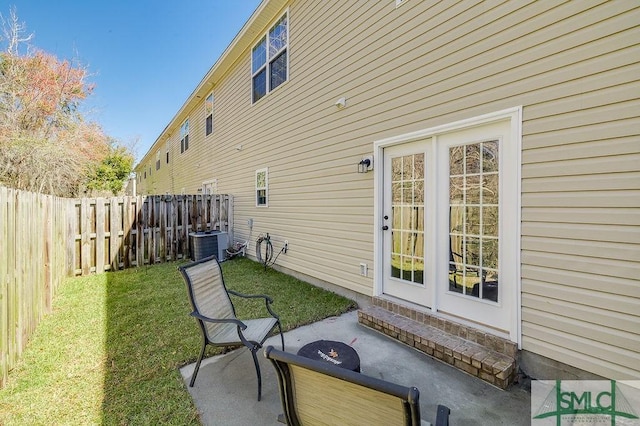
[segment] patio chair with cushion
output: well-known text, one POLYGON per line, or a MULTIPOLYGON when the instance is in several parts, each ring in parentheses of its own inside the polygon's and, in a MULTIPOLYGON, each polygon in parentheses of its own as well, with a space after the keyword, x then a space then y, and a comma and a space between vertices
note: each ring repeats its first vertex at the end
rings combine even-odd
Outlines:
MULTIPOLYGON (((277 373, 281 400, 284 416, 279 420, 293 426, 302 425, 330 424, 349 425, 419 425, 430 424, 420 420, 419 393, 417 388, 403 386, 329 364, 278 350, 268 345, 264 351, 264 356, 272 362, 277 373)), ((450 410, 447 406, 437 405, 436 426, 447 426, 450 410)))
POLYGON ((215 257, 211 256, 178 268, 186 282, 191 306, 193 310, 190 315, 196 319, 202 334, 202 347, 189 386, 193 387, 202 360, 204 356, 207 345, 227 348, 245 345, 249 349, 252 355, 257 375, 258 385, 258 400, 261 400, 261 376, 260 369, 256 354, 272 331, 277 327, 281 338, 282 346, 284 351, 284 339, 279 318, 271 309, 272 299, 265 295, 250 295, 242 294, 226 288, 220 266, 215 257), (270 316, 257 319, 240 319, 236 317, 236 312, 230 296, 231 295, 243 298, 258 299, 264 299, 266 308, 270 316))

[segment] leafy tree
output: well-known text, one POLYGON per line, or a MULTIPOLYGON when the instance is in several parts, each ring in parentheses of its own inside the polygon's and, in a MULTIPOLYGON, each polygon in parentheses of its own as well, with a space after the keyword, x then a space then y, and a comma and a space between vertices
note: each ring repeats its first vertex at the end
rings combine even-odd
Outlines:
POLYGON ((111 145, 109 154, 97 165, 90 171, 87 183, 87 189, 90 191, 109 191, 115 196, 123 189, 125 180, 129 177, 133 168, 134 161, 134 157, 127 148, 113 144, 111 145))
POLYGON ((119 147, 106 135, 98 124, 87 121, 81 112, 82 102, 93 92, 93 85, 87 82, 88 72, 82 66, 63 60, 43 51, 26 49, 25 53, 20 53, 20 45, 33 37, 23 35, 25 26, 19 22, 13 9, 8 20, 0 17, 4 36, 0 38, 0 47, 5 43, 6 49, 0 53, 0 184, 20 189, 63 196, 78 196, 84 188, 107 188, 112 192, 119 186, 112 180, 116 177, 127 179, 133 165, 132 160, 126 173, 118 169, 129 164, 125 159, 129 154, 126 149, 119 147), (96 173, 105 163, 118 172, 112 173, 96 173), (98 183, 102 175, 107 181, 98 183))

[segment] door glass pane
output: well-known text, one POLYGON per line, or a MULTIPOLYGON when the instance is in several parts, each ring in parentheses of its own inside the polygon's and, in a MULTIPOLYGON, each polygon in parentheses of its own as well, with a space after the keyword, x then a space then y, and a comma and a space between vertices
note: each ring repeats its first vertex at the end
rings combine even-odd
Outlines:
POLYGON ((499 201, 498 146, 497 140, 451 147, 449 151, 449 290, 466 296, 498 302, 499 274, 498 256, 499 238, 498 232, 499 216, 499 201))
POLYGON ((420 284, 424 283, 424 164, 424 154, 415 154, 391 158, 391 185, 392 215, 390 222, 392 235, 391 254, 391 276, 402 280, 420 284))

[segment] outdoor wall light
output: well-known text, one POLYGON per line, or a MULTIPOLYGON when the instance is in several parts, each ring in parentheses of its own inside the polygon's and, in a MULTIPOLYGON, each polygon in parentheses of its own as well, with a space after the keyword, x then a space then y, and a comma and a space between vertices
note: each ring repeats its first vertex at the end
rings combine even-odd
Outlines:
POLYGON ((343 98, 339 98, 336 102, 335 105, 338 109, 342 109, 346 107, 346 99, 345 97, 341 97, 343 98))
POLYGON ((358 164, 358 173, 366 173, 373 170, 373 157, 371 156, 366 156, 368 157, 363 157, 361 161, 358 164))

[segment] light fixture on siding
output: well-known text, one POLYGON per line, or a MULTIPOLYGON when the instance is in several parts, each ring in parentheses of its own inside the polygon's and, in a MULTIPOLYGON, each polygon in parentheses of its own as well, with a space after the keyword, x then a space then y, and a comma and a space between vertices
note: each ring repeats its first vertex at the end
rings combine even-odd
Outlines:
POLYGON ((345 97, 341 97, 335 103, 335 105, 338 109, 342 109, 346 107, 346 99, 345 97))
POLYGON ((358 173, 366 173, 373 170, 373 156, 367 156, 362 158, 360 162, 358 164, 358 173))

